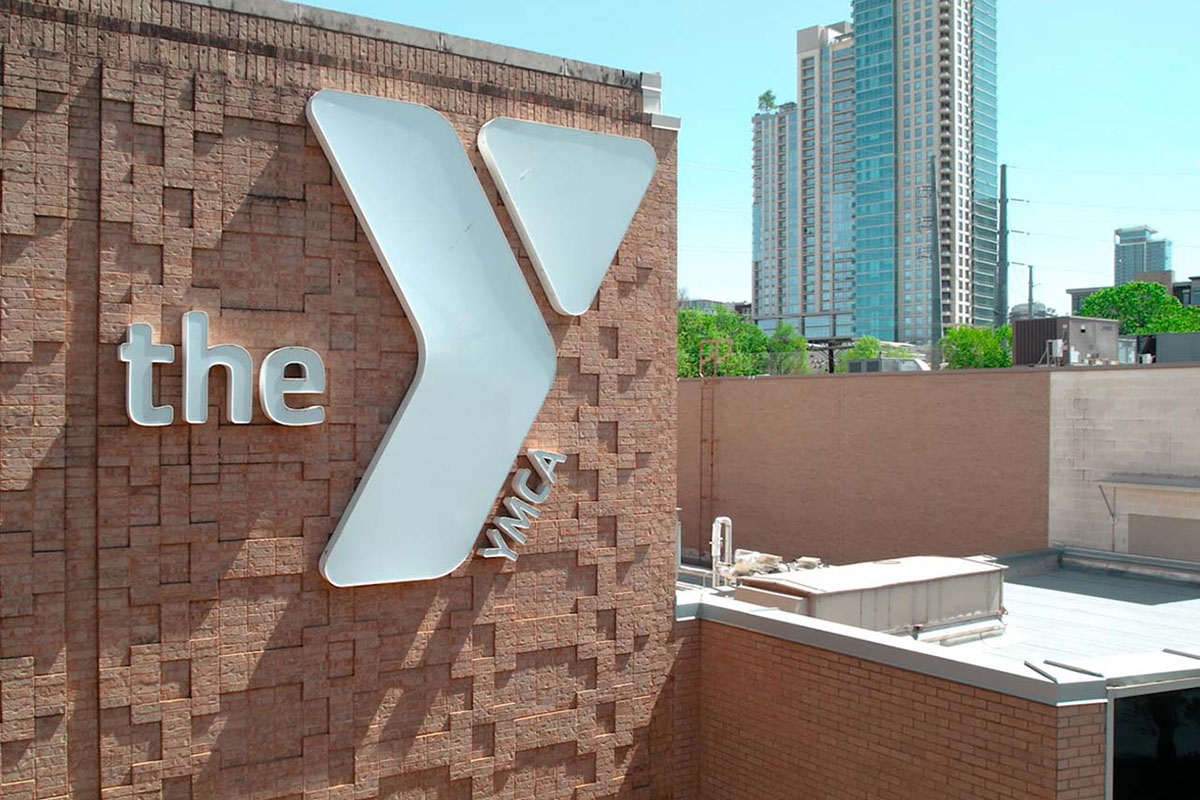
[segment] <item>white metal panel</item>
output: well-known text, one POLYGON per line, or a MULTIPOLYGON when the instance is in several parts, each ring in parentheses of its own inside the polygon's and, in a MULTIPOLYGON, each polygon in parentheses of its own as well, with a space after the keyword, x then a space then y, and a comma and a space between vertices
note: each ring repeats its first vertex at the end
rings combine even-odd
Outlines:
POLYGON ((454 570, 472 551, 491 506, 552 383, 556 367, 556 347, 460 141, 447 120, 431 108, 411 103, 326 90, 314 94, 307 107, 309 120, 414 330, 420 352, 416 376, 321 558, 320 571, 332 583, 343 586, 435 578, 454 570))
POLYGON ((580 315, 589 308, 656 170, 656 156, 650 145, 643 140, 507 118, 496 118, 483 125, 478 138, 480 152, 498 188, 552 305, 561 314, 580 315))

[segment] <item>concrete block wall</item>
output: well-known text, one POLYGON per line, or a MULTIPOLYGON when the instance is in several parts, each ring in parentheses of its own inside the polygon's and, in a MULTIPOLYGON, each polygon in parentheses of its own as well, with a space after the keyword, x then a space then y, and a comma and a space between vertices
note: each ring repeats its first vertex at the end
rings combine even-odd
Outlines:
MULTIPOLYGON (((366 23, 321 30, 285 3, 254 2, 251 15, 183 2, 4 2, 0 16, 0 293, 0 795, 6 798, 543 797, 671 796, 671 704, 665 700, 672 657, 674 455, 675 133, 651 127, 636 76, 517 54, 500 64, 501 47, 468 48, 420 31, 407 44, 366 23), (558 346, 559 377, 528 441, 568 454, 563 475, 515 564, 471 558, 444 580, 336 591, 317 574, 316 559, 411 380, 418 359, 412 331, 303 116, 308 96, 326 86, 429 104, 452 120, 507 233, 558 346), (658 153, 659 171, 589 314, 571 321, 551 311, 473 144, 480 124, 503 115, 646 138, 658 153), (208 424, 138 429, 125 417, 119 345, 130 322, 151 323, 158 340, 179 345, 181 314, 196 308, 210 313, 210 341, 241 343, 259 361, 273 347, 302 344, 320 352, 328 370, 327 422, 311 429, 225 423, 223 379, 213 376, 208 424)), ((179 364, 158 368, 157 397, 180 406, 179 364)), ((454 480, 453 459, 431 466, 430 480, 454 480)))
POLYGON ((1050 538, 1068 545, 1121 552, 1129 552, 1129 513, 1138 513, 1195 520, 1200 518, 1200 490, 1185 491, 1109 486, 1102 495, 1100 482, 1115 476, 1138 476, 1153 480, 1179 478, 1200 484, 1200 367, 1164 367, 1093 371, 1054 371, 1050 383, 1051 438, 1049 444, 1050 538))

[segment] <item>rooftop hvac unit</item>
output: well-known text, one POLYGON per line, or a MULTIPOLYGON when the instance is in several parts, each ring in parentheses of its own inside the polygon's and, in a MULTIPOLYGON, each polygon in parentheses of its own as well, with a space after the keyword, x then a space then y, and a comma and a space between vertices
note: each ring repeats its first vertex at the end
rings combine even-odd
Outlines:
POLYGON ((1003 566, 986 556, 967 558, 917 556, 811 570, 754 575, 743 578, 734 595, 737 599, 817 618, 887 633, 911 633, 988 620, 998 623, 1003 613, 1003 566))
POLYGON ((1115 320, 1069 316, 1062 317, 1013 320, 1013 365, 1020 366, 1117 363, 1119 358, 1118 334, 1120 324, 1115 320))
POLYGON ((878 358, 872 358, 870 359, 852 359, 848 360, 848 372, 853 373, 878 372, 882 371, 882 359, 878 358))
POLYGON ((929 366, 923 359, 907 357, 879 357, 866 359, 849 359, 847 363, 849 373, 876 372, 906 372, 929 371, 929 366))

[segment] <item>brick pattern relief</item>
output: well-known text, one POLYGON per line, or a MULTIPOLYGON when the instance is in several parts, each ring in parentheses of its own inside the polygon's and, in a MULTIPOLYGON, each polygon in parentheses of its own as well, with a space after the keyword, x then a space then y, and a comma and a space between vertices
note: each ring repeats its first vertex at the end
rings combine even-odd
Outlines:
MULTIPOLYGON (((668 691, 673 598, 675 134, 649 128, 638 91, 180 3, 2 3, 0 14, 0 293, 0 795, 6 798, 402 798, 671 796, 673 776, 668 691), (472 558, 443 580, 397 586, 333 590, 317 574, 316 560, 413 376, 417 357, 413 333, 302 114, 307 98, 318 88, 337 88, 429 104, 446 115, 461 136, 558 344, 559 376, 527 442, 569 455, 517 564, 472 558), (474 145, 477 128, 494 116, 510 116, 646 138, 658 153, 659 170, 591 311, 572 321, 551 310, 474 145), (273 426, 257 407, 252 425, 228 424, 223 375, 213 372, 206 425, 182 423, 180 363, 156 367, 156 402, 175 405, 177 422, 163 429, 129 424, 117 348, 131 322, 152 324, 157 340, 179 346, 181 314, 194 308, 210 314, 210 342, 242 343, 258 364, 273 347, 299 344, 319 351, 329 374, 326 424, 305 429, 273 426)), ((430 480, 454 480, 452 463, 430 464, 430 480)))

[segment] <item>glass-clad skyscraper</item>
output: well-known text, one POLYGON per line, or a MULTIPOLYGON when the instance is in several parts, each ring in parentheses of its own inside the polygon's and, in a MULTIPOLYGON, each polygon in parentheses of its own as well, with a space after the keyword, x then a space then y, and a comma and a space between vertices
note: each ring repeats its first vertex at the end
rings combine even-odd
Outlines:
POLYGON ((860 0, 854 4, 856 89, 856 294, 855 298, 856 334, 896 341, 897 287, 897 250, 896 143, 895 4, 893 0, 860 0))
POLYGON ((776 109, 755 115, 753 119, 754 151, 753 170, 754 174, 752 218, 753 231, 753 311, 756 321, 769 334, 783 321, 800 330, 800 286, 797 250, 797 194, 796 177, 797 107, 795 103, 786 103, 776 109))
MULTIPOLYGON (((947 327, 964 324, 989 325, 994 321, 998 251, 998 197, 995 0, 853 0, 853 23, 801 30, 798 37, 799 154, 793 167, 798 171, 800 228, 797 256, 800 262, 802 325, 809 338, 847 334, 910 342, 936 341, 947 327)), ((755 316, 766 329, 771 322, 755 305, 755 316)), ((756 234, 756 288, 759 275, 756 234)))
POLYGON ((1117 229, 1114 233, 1114 285, 1121 285, 1133 281, 1137 273, 1171 271, 1171 243, 1169 239, 1154 237, 1156 230, 1146 225, 1117 229))

